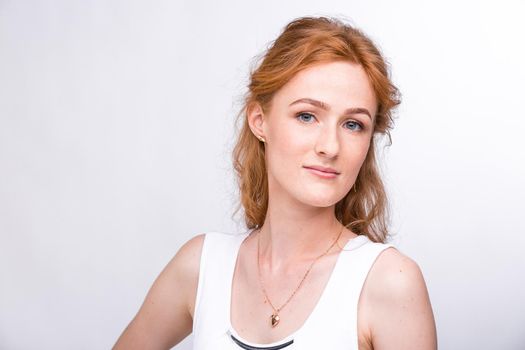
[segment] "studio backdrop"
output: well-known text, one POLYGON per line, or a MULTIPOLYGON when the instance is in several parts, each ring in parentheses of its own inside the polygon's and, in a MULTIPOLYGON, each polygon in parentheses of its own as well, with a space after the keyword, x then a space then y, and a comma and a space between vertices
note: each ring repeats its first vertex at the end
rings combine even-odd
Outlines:
MULTIPOLYGON (((0 0, 0 349, 109 349, 136 313, 154 279, 186 240, 206 231, 240 232, 245 230, 239 215, 233 215, 238 197, 231 161, 235 119, 254 60, 292 19, 307 15, 337 16, 364 30, 380 47, 391 66, 394 81, 402 93, 402 103, 397 112, 391 147, 380 148, 382 168, 391 204, 393 242, 404 253, 417 262, 424 274, 435 315, 440 349, 525 349, 524 208, 525 153, 523 144, 525 60, 523 15, 525 7, 521 1, 291 1, 69 1, 0 0)), ((191 350, 191 335, 176 349, 191 350)))

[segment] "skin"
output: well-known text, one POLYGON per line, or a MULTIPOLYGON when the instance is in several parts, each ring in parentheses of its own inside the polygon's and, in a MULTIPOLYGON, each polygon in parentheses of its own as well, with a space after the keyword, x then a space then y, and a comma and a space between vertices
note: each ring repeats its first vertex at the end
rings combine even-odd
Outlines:
MULTIPOLYGON (((323 292, 340 250, 336 246, 316 262, 304 283, 287 305, 280 311, 281 323, 274 329, 268 323, 272 310, 261 290, 258 276, 257 247, 260 239, 260 265, 261 277, 271 301, 277 307, 283 304, 296 288, 313 260, 327 249, 341 232, 338 243, 341 247, 357 235, 343 226, 335 219, 334 206, 351 190, 369 148, 377 102, 363 67, 347 62, 331 62, 316 65, 299 72, 273 96, 270 108, 265 111, 256 103, 248 111, 248 121, 253 134, 266 140, 264 144, 269 186, 269 203, 266 219, 261 228, 244 240, 240 247, 233 279, 230 316, 232 325, 241 337, 249 341, 263 344, 279 341, 301 327, 311 313, 323 292), (312 165, 331 167, 340 173, 335 179, 323 179, 304 167, 312 165), (294 102, 307 97, 310 101, 294 102), (322 106, 311 100, 324 102, 322 106)), ((387 248, 380 254, 369 273, 362 290, 358 307, 358 329, 359 349, 437 349, 435 322, 424 278, 417 263, 394 248, 387 248)), ((169 349, 191 333, 203 235, 198 235, 185 243, 155 281, 139 311, 118 340, 114 349, 169 349)))

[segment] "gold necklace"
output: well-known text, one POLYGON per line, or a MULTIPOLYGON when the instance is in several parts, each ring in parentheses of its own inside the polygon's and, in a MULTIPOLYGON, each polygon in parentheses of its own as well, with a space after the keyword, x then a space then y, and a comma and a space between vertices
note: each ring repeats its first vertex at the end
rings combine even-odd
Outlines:
POLYGON ((344 226, 342 226, 341 230, 336 239, 324 253, 315 258, 309 267, 298 285, 290 296, 283 305, 277 308, 273 305, 268 296, 262 280, 260 268, 260 230, 258 236, 257 256, 258 270, 258 274, 260 285, 266 300, 272 308, 274 313, 270 316, 270 320, 272 327, 276 327, 279 323, 280 319, 279 313, 289 302, 295 295, 302 285, 307 276, 314 265, 318 260, 326 255, 334 246, 338 241, 343 231, 344 226))

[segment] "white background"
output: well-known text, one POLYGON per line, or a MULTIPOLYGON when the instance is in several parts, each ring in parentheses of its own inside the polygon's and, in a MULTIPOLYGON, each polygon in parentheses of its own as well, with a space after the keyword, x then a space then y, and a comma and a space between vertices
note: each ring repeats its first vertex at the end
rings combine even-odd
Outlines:
MULTIPOLYGON (((524 116, 525 7, 521 1, 406 2, 398 1, 216 1, 19 1, 0 0, 0 349, 109 349, 139 308, 151 283, 182 243, 198 233, 210 231, 240 232, 244 228, 231 217, 236 196, 230 159, 234 118, 253 57, 265 49, 287 22, 302 15, 332 15, 345 17, 372 37, 392 64, 394 79, 403 95, 391 146, 385 150, 384 170, 394 214, 393 230, 398 248, 418 262, 425 276, 436 318, 440 349, 525 349, 525 276, 523 201, 525 194, 524 116)), ((177 349, 191 349, 191 336, 177 349)))

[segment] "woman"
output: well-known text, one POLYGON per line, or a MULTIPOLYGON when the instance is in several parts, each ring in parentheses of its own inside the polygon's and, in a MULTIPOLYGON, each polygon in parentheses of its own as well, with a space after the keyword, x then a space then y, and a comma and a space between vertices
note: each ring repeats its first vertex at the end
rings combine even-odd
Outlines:
POLYGON ((247 232, 236 236, 213 232, 196 236, 184 244, 154 283, 138 313, 118 340, 115 349, 168 349, 194 331, 194 349, 419 349, 437 349, 434 318, 423 276, 417 264, 387 243, 386 198, 375 159, 375 143, 378 136, 387 135, 392 127, 392 111, 399 103, 397 90, 390 80, 386 64, 379 51, 363 33, 336 19, 304 17, 290 22, 269 49, 251 77, 249 88, 241 114, 243 125, 234 150, 234 166, 238 176, 247 232))

